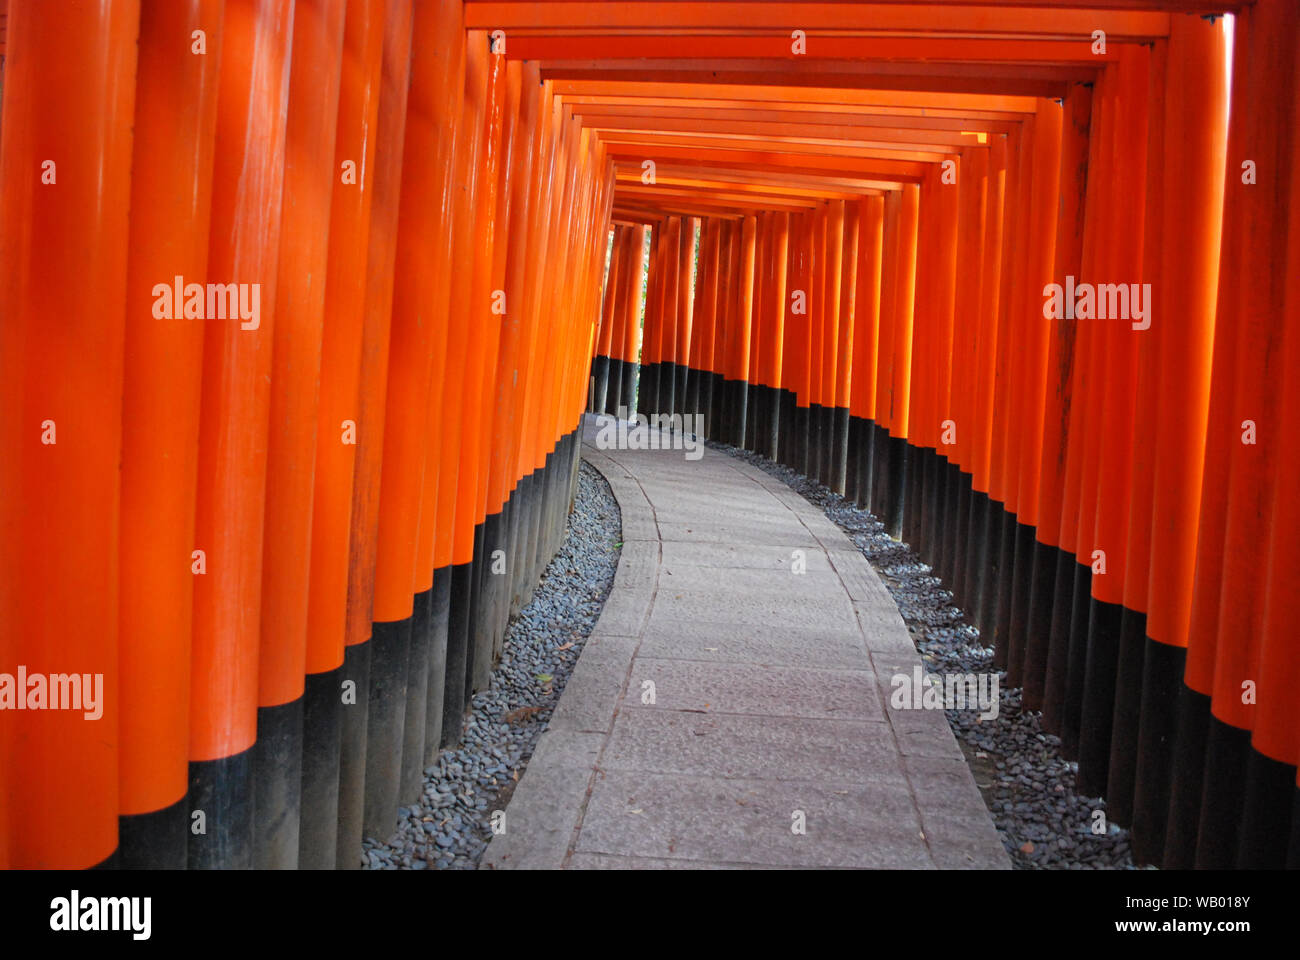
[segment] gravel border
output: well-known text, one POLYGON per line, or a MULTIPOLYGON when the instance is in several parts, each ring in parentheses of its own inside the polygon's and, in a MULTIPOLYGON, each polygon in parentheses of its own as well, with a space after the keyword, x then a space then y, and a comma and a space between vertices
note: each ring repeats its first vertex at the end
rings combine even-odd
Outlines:
POLYGON ((1016 869, 1133 869, 1127 830, 1110 823, 1104 836, 1092 833, 1095 810, 1106 811, 1105 799, 1078 795, 1075 791, 1077 764, 1061 757, 1059 738, 1042 730, 1039 712, 1021 712, 1021 689, 1006 686, 1006 674, 992 665, 993 650, 982 645, 979 632, 954 604, 952 594, 907 544, 890 539, 879 519, 819 483, 765 457, 725 444, 706 440, 706 446, 752 464, 779 479, 817 507, 851 539, 884 582, 895 601, 929 673, 998 673, 1001 705, 996 719, 977 722, 975 711, 944 711, 954 734, 962 748, 1004 846, 1016 869))
POLYGON ((426 768, 423 794, 419 803, 399 808, 398 830, 386 844, 366 837, 361 855, 363 869, 476 869, 491 837, 491 813, 505 808, 530 759, 610 592, 621 551, 621 512, 606 480, 596 469, 580 459, 577 493, 562 545, 543 574, 532 600, 507 627, 502 658, 492 675, 489 689, 475 695, 460 749, 442 751, 436 763, 426 768))

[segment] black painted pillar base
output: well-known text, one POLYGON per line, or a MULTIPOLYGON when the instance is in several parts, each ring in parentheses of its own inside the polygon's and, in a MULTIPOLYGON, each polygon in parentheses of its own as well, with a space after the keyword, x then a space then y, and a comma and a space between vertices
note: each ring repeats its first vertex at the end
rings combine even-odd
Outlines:
POLYGON ((1115 674, 1119 653, 1121 606, 1099 600, 1093 597, 1091 606, 1080 729, 1077 786, 1078 790, 1087 795, 1101 796, 1107 793, 1109 760, 1115 690, 1115 674))
POLYGON ((771 460, 779 462, 780 458, 781 435, 784 428, 782 419, 784 403, 784 391, 775 387, 769 388, 766 396, 765 433, 762 452, 771 460))
POLYGON ((190 762, 187 820, 189 825, 187 860, 188 869, 253 869, 254 863, 253 749, 248 749, 221 759, 190 762))
POLYGON ((1030 566, 1029 600, 1027 613, 1023 673, 1022 709, 1036 711, 1042 710, 1046 685, 1047 663, 1050 647, 1055 587, 1060 552, 1056 547, 1043 543, 1036 539, 1033 544, 1030 566))
POLYGON ((745 381, 733 381, 731 385, 733 393, 732 408, 734 420, 730 442, 735 446, 744 448, 748 420, 747 411, 749 400, 749 384, 745 381))
POLYGON ((345 647, 344 662, 340 670, 340 701, 343 706, 340 733, 339 772, 339 800, 336 854, 337 869, 359 869, 363 836, 364 798, 368 736, 371 640, 345 647))
POLYGON ((850 418, 849 409, 845 407, 836 407, 831 412, 832 443, 831 448, 830 480, 829 485, 832 490, 842 496, 846 493, 848 469, 849 445, 849 428, 850 418))
POLYGON ((607 401, 610 367, 610 357, 597 355, 592 362, 591 375, 594 380, 593 396, 590 400, 588 412, 600 412, 604 410, 607 401))
POLYGON ((857 469, 859 474, 855 501, 857 506, 870 512, 876 483, 876 428, 873 420, 869 418, 858 418, 860 423, 859 434, 857 445, 857 469))
POLYGON ((398 800, 402 805, 416 802, 422 794, 425 751, 424 738, 427 731, 428 681, 432 639, 430 631, 432 588, 414 594, 406 675, 406 709, 403 728, 402 763, 398 800))
POLYGON ((1063 699, 1062 721, 1060 734, 1062 755, 1068 759, 1078 759, 1080 728, 1082 718, 1092 603, 1091 592, 1091 568, 1075 560, 1074 571, 1073 597, 1071 606, 1065 692, 1063 699))
POLYGON ((969 622, 980 628, 984 621, 985 599, 989 573, 987 563, 989 501, 987 493, 972 489, 970 494, 968 532, 965 541, 965 561, 966 571, 963 601, 969 622))
POLYGON ((490 680, 492 665, 492 647, 491 628, 493 620, 487 606, 487 592, 486 579, 489 575, 489 560, 486 546, 487 524, 486 520, 476 525, 474 544, 474 570, 472 575, 470 654, 467 663, 466 690, 466 709, 468 710, 473 692, 484 688, 490 680))
POLYGON ((808 472, 808 464, 811 458, 812 438, 811 434, 812 428, 811 408, 804 406, 796 406, 794 411, 793 420, 794 424, 793 428, 794 434, 792 445, 793 461, 790 466, 798 473, 805 476, 808 472))
POLYGON ((622 381, 624 362, 618 358, 612 357, 607 359, 609 366, 608 381, 604 404, 599 409, 606 414, 615 415, 621 401, 622 395, 622 381))
POLYGON ((779 401, 780 405, 778 439, 778 461, 787 466, 793 468, 795 460, 796 438, 797 425, 796 421, 797 399, 793 390, 781 389, 779 401))
POLYGON ((906 487, 910 449, 906 439, 891 436, 889 438, 889 477, 887 489, 888 498, 884 520, 887 535, 896 540, 901 538, 906 499, 906 487))
POLYGON ((621 384, 621 404, 625 409, 629 417, 637 411, 638 388, 640 379, 640 363, 624 361, 623 374, 621 384))
POLYGON ((342 701, 341 679, 343 671, 341 666, 336 669, 306 676, 303 703, 302 787, 298 855, 298 869, 335 869, 339 815, 340 751, 344 705, 342 701))
POLYGON ((284 704, 257 708, 257 739, 253 749, 254 779, 254 865, 256 869, 296 869, 298 865, 299 825, 302 783, 303 701, 301 696, 284 704))
POLYGON ((119 816, 119 840, 113 866, 119 869, 138 870, 150 869, 183 870, 187 868, 187 840, 190 824, 187 797, 153 812, 119 816))
POLYGON ((1003 506, 997 550, 997 576, 995 580, 996 599, 993 621, 994 626, 990 644, 994 650, 993 664, 1002 669, 1008 668, 1008 640, 1011 630, 1011 601, 1016 538, 1018 529, 1015 515, 1003 506))
POLYGON ((447 655, 445 673, 441 746, 451 748, 459 744, 465 705, 465 689, 468 666, 470 633, 473 562, 452 564, 449 604, 447 655))
POLYGON ((1250 751, 1250 732, 1223 723, 1211 713, 1208 724, 1203 785, 1195 859, 1195 869, 1232 869, 1236 865, 1250 751))
POLYGON ((809 433, 808 454, 806 468, 803 472, 808 478, 816 480, 820 479, 821 467, 824 457, 823 452, 825 441, 825 423, 823 415, 824 408, 820 404, 812 403, 809 407, 809 421, 808 425, 809 433))
POLYGON ((1075 569, 1078 565, 1073 555, 1067 551, 1058 549, 1052 585, 1052 608, 1049 629, 1042 706, 1042 724, 1045 730, 1059 736, 1062 730, 1064 702, 1069 664, 1070 636, 1074 599, 1075 569))
POLYGON ((1121 606, 1114 701, 1112 710, 1111 739, 1108 774, 1107 811, 1111 821, 1126 827, 1132 826, 1143 678, 1144 658, 1147 644, 1146 633, 1147 619, 1145 614, 1121 606))
POLYGON ((396 825, 396 810, 398 805, 406 708, 407 673, 412 619, 408 617, 400 621, 376 622, 372 625, 369 708, 367 735, 363 829, 366 836, 385 841, 389 839, 396 825))
POLYGON ((1145 644, 1140 715, 1136 754, 1133 811, 1130 833, 1132 855, 1135 863, 1160 865, 1164 859, 1165 837, 1169 820, 1171 780, 1177 730, 1178 705, 1186 654, 1184 649, 1155 642, 1147 638, 1145 644))
POLYGON ((1007 637, 1007 673, 1006 682, 1011 686, 1021 686, 1023 682, 1025 650, 1028 627, 1031 583, 1035 544, 1035 527, 1017 523, 1011 571, 1011 594, 1009 614, 1009 631, 1007 637))

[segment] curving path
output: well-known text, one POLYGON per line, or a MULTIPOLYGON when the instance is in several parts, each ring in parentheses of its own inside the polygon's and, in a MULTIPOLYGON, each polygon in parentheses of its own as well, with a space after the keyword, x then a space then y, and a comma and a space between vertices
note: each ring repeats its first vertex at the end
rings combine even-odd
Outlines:
POLYGON ((778 480, 713 449, 691 462, 679 451, 596 450, 598 420, 587 417, 582 455, 607 477, 622 511, 624 545, 611 596, 506 811, 505 832, 492 841, 482 861, 487 868, 826 867, 931 868, 1006 868, 1010 864, 942 711, 890 708, 890 678, 922 663, 892 600, 860 552, 822 513, 778 480))

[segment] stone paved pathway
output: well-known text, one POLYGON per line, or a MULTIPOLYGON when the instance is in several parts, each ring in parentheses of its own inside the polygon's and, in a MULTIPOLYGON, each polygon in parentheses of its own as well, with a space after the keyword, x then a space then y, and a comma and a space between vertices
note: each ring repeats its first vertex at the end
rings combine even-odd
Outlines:
POLYGON ((506 812, 505 832, 492 841, 482 861, 485 868, 727 868, 732 867, 1007 868, 1008 860, 941 709, 892 709, 890 679, 922 664, 886 588, 851 542, 821 512, 773 477, 712 449, 689 461, 682 450, 597 450, 598 421, 588 417, 582 455, 607 477, 622 510, 624 543, 613 590, 506 812))

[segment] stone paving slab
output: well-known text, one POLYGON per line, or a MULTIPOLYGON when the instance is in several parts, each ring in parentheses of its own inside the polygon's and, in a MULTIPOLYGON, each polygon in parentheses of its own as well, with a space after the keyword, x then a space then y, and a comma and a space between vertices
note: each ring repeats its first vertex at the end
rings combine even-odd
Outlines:
POLYGON ((922 662, 884 585, 854 546, 817 508, 756 467, 713 450, 689 461, 682 450, 630 451, 596 449, 597 419, 586 418, 583 455, 609 479, 623 515, 623 550, 611 595, 506 811, 506 832, 494 838, 483 859, 484 868, 654 869, 819 868, 1004 869, 1010 865, 942 710, 896 709, 890 703, 895 676, 909 677, 922 662))
POLYGON ((595 784, 574 852, 687 860, 810 867, 933 868, 915 809, 898 779, 855 785, 826 784, 819 781, 774 781, 678 776, 648 776, 620 771, 609 771, 595 784), (791 827, 802 812, 806 832, 797 835, 791 827))
POLYGON ((643 695, 638 685, 649 679, 655 684, 656 706, 662 709, 693 712, 769 716, 885 721, 875 690, 875 674, 858 670, 813 669, 779 665, 655 658, 637 655, 632 683, 623 702, 628 708, 640 705, 643 695))
POLYGON ((649 658, 751 663, 810 667, 862 669, 862 639, 859 631, 849 628, 833 631, 817 631, 801 626, 797 628, 753 627, 738 629, 735 624, 709 621, 674 621, 653 613, 641 639, 640 654, 649 658))

